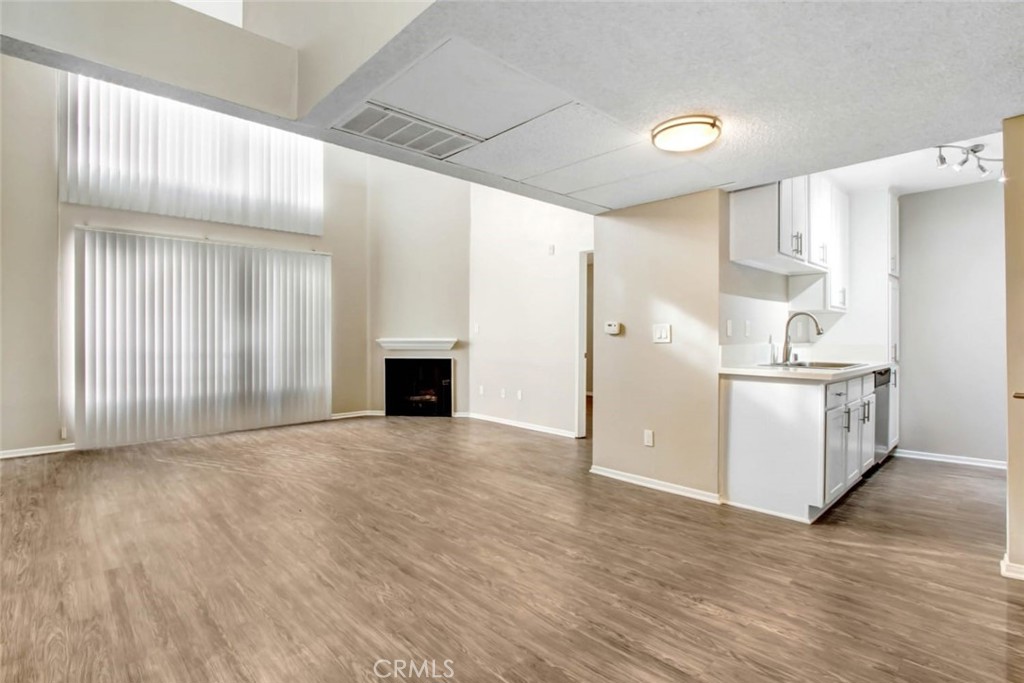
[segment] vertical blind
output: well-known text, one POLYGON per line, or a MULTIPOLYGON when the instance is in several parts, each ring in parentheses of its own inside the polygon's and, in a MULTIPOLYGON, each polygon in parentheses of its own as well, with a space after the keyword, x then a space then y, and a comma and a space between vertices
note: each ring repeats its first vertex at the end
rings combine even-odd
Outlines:
POLYGON ((76 441, 80 447, 97 447, 322 419, 330 416, 330 309, 331 275, 329 255, 282 251, 83 229, 76 232, 76 386, 76 441))
POLYGON ((61 199, 67 202, 317 235, 323 233, 323 142, 91 78, 69 74, 63 101, 61 199))

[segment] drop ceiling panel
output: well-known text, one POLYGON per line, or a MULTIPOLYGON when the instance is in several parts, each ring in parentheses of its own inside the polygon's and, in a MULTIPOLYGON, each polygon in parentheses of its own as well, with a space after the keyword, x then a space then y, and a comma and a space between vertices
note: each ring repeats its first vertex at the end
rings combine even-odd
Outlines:
POLYGON ((454 163, 516 180, 524 179, 577 163, 583 160, 635 144, 645 137, 634 133, 600 113, 574 102, 537 118, 499 136, 449 158, 454 163))
POLYGON ((493 55, 462 40, 452 39, 422 58, 394 79, 372 94, 372 99, 389 107, 404 111, 423 119, 485 139, 492 137, 571 101, 570 95, 508 65, 493 55))
POLYGON ((593 187, 604 185, 626 178, 682 164, 686 161, 679 155, 657 149, 649 141, 645 140, 627 147, 609 152, 539 175, 527 178, 526 183, 562 194, 569 194, 593 187))
POLYGON ((717 177, 701 164, 690 159, 672 167, 600 186, 594 187, 571 194, 573 198, 613 209, 624 208, 630 206, 673 197, 721 185, 728 182, 717 177))

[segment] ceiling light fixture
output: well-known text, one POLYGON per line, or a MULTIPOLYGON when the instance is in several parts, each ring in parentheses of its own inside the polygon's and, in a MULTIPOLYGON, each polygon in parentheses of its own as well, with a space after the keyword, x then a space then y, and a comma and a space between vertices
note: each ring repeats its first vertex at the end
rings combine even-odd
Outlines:
POLYGON ((718 138, 721 132, 722 124, 717 117, 706 115, 691 115, 670 119, 660 124, 653 129, 651 134, 653 144, 660 149, 675 152, 695 151, 711 144, 718 138))
MULTIPOLYGON (((938 168, 947 168, 947 160, 943 152, 947 148, 960 150, 963 154, 962 159, 951 167, 955 172, 960 172, 972 158, 976 161, 978 171, 982 177, 986 177, 991 173, 991 169, 985 166, 983 162, 996 162, 1000 164, 1004 161, 1000 158, 993 158, 981 156, 985 149, 985 144, 977 143, 966 147, 957 145, 943 145, 937 147, 938 153, 936 164, 938 168)), ((1006 182, 1005 172, 1001 169, 999 177, 999 182, 1006 182)))

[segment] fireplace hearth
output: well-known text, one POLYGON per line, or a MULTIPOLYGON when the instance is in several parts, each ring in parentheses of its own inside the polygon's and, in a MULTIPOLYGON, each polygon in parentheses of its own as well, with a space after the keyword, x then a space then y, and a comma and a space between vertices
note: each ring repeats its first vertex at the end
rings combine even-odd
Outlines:
POLYGON ((385 358, 385 413, 389 416, 417 416, 452 417, 452 360, 432 358, 385 358))

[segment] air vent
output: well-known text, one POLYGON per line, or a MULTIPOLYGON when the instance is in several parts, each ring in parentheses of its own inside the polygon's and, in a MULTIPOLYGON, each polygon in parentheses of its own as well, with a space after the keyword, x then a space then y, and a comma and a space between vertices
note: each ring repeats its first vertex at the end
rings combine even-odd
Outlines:
POLYGON ((481 140, 467 134, 424 121, 404 113, 391 110, 374 103, 368 103, 356 115, 340 126, 335 126, 334 129, 385 142, 392 145, 428 155, 435 158, 442 159, 480 143, 481 140))

